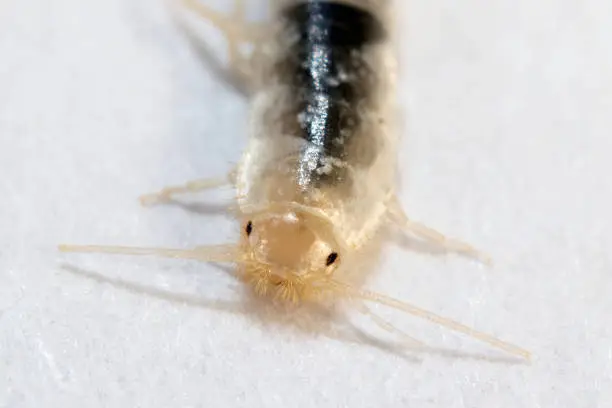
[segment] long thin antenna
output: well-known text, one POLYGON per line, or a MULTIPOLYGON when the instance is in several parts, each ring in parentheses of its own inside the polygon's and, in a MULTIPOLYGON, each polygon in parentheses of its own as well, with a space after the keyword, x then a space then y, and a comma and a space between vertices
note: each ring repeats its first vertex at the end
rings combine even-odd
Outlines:
POLYGON ((99 253, 129 255, 146 256, 156 256, 168 258, 191 259, 209 262, 226 262, 249 263, 241 257, 235 245, 221 245, 197 247, 192 249, 182 249, 143 247, 110 246, 88 245, 59 245, 60 252, 99 253))
POLYGON ((371 291, 355 289, 348 285, 337 281, 332 281, 332 284, 338 287, 350 296, 365 300, 369 300, 379 304, 391 307, 395 309, 403 311, 415 316, 442 326, 454 331, 465 334, 499 349, 521 357, 529 361, 531 360, 531 353, 528 351, 515 345, 505 342, 485 333, 476 330, 453 320, 443 317, 414 305, 391 298, 371 291))

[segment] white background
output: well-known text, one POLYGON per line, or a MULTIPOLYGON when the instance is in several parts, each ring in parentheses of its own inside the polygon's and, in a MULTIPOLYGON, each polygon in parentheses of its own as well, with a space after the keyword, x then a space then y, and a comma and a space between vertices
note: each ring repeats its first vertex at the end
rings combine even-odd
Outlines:
MULTIPOLYGON (((403 352, 372 341, 344 341, 300 331, 273 313, 252 310, 239 286, 218 268, 207 264, 142 258, 57 254, 56 245, 62 242, 186 247, 233 240, 239 227, 227 217, 194 213, 177 207, 141 208, 135 199, 139 194, 197 177, 220 175, 238 159, 245 142, 247 102, 211 70, 174 26, 161 2, 138 0, 0 0, 0 407, 445 407, 606 407, 612 405, 612 216, 612 136, 612 1, 572 0, 411 1, 402 3, 402 112, 406 120, 402 152, 402 198, 411 216, 491 252, 497 264, 490 270, 463 258, 410 251, 389 243, 367 286, 419 305, 524 346, 535 354, 531 365, 519 363, 472 340, 397 313, 376 310, 434 349, 424 353, 403 352)), ((349 312, 348 318, 376 338, 389 339, 388 335, 349 312)), ((224 202, 230 191, 203 196, 204 202, 224 202)), ((209 43, 221 45, 221 35, 209 35, 209 43)))

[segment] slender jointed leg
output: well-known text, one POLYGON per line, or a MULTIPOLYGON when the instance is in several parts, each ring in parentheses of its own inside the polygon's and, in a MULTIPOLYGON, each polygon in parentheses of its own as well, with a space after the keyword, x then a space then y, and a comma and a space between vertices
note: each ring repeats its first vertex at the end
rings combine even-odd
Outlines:
POLYGON ((410 220, 402 208, 397 198, 394 198, 390 201, 388 209, 390 217, 401 226, 404 230, 413 234, 422 239, 436 244, 442 247, 446 250, 466 255, 475 258, 488 265, 492 265, 492 259, 486 254, 478 250, 469 244, 460 240, 450 238, 435 230, 420 223, 410 220))
POLYGON ((236 170, 235 169, 223 177, 215 178, 201 179, 190 181, 181 185, 165 187, 158 192, 144 195, 139 198, 140 201, 143 206, 149 206, 166 202, 172 200, 173 196, 180 194, 194 193, 209 189, 220 187, 226 185, 230 185, 234 184, 236 170))
POLYGON ((245 16, 245 0, 233 0, 234 4, 233 12, 228 15, 218 12, 196 0, 177 0, 188 10, 211 23, 222 32, 227 39, 230 69, 231 73, 244 84, 250 83, 251 74, 253 70, 253 66, 261 55, 260 46, 267 32, 267 24, 261 23, 247 22, 245 16), (254 49, 251 55, 246 56, 240 49, 241 44, 248 44, 253 45, 254 49))

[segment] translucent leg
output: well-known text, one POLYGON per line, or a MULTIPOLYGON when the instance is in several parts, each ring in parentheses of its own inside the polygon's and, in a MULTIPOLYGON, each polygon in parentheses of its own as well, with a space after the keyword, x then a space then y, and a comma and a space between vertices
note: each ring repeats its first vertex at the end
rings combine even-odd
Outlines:
POLYGON ((478 250, 469 244, 460 240, 450 238, 435 230, 420 223, 410 220, 407 216, 396 198, 391 200, 388 210, 390 217, 396 222, 407 232, 409 232, 424 240, 434 243, 449 251, 463 254, 475 258, 488 265, 492 265, 492 260, 490 256, 478 250))
POLYGON ((139 198, 140 201, 143 206, 149 206, 170 201, 175 195, 200 192, 204 190, 216 188, 226 185, 230 185, 234 183, 235 175, 235 169, 227 175, 223 177, 193 180, 181 185, 173 186, 169 186, 164 188, 158 192, 144 195, 139 198))
POLYGON ((221 31, 227 39, 230 69, 233 75, 239 79, 242 83, 247 84, 252 82, 252 78, 253 67, 261 54, 260 49, 260 45, 267 32, 266 28, 268 24, 247 22, 245 18, 245 0, 233 0, 234 4, 234 9, 232 13, 227 15, 218 12, 196 0, 177 0, 188 10, 202 18, 208 21, 221 31), (240 50, 240 44, 249 44, 255 47, 251 55, 246 56, 240 50))

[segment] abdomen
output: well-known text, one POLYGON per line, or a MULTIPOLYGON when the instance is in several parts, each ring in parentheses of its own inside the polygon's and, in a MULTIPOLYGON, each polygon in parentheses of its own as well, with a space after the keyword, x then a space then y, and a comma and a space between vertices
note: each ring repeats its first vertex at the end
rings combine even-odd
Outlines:
POLYGON ((277 29, 264 53, 263 69, 260 74, 261 87, 253 99, 252 126, 252 139, 245 159, 251 172, 252 185, 260 184, 257 196, 270 200, 294 200, 306 204, 323 198, 350 219, 367 217, 387 194, 392 187, 395 165, 396 134, 393 124, 394 105, 395 61, 391 46, 390 29, 385 20, 385 10, 374 11, 348 3, 324 1, 293 1, 277 10, 277 29), (276 188, 263 182, 269 176, 275 177, 276 188))

